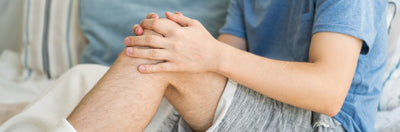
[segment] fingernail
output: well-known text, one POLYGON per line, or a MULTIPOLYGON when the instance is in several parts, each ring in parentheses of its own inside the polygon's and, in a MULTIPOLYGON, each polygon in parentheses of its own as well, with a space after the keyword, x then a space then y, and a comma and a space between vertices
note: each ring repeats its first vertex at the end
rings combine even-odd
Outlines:
MULTIPOLYGON (((126 38, 124 41, 125 44, 128 45, 130 41, 129 38, 126 38)), ((135 29, 135 33, 136 31, 138 29, 135 29)))
POLYGON ((136 27, 135 29, 135 33, 136 35, 138 31, 138 27, 136 27))
POLYGON ((168 11, 166 13, 169 15, 173 14, 172 13, 168 11))
POLYGON ((126 50, 126 51, 128 55, 132 55, 133 53, 133 48, 132 47, 128 47, 126 50))
POLYGON ((146 70, 145 66, 141 65, 140 67, 139 65, 139 70, 140 72, 144 72, 146 70))
POLYGON ((151 17, 153 19, 157 18, 155 17, 157 16, 153 14, 151 17))

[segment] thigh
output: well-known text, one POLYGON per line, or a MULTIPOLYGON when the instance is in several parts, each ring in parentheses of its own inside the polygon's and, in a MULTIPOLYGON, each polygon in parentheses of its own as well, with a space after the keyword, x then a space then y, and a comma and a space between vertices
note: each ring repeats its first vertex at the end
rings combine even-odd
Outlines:
POLYGON ((213 121, 214 115, 220 98, 224 89, 227 79, 221 75, 209 72, 210 73, 205 73, 191 74, 189 73, 171 74, 171 78, 170 85, 165 92, 165 96, 188 124, 195 130, 199 131, 203 131, 210 127, 213 121))
POLYGON ((155 113, 163 97, 165 90, 169 84, 163 74, 159 73, 155 74, 142 74, 137 71, 137 66, 143 64, 156 63, 156 62, 147 60, 131 58, 125 55, 125 49, 110 68, 89 93, 85 95, 85 96, 67 119, 74 128, 79 131, 85 130, 86 131, 142 131, 148 125, 155 113))

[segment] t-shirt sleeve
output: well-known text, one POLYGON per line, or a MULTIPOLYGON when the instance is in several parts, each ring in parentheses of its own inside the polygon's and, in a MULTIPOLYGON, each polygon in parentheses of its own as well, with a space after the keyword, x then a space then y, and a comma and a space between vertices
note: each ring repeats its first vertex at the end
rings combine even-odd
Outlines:
POLYGON ((225 23, 223 27, 219 30, 220 34, 229 34, 234 35, 241 38, 246 39, 246 35, 244 23, 243 6, 243 2, 242 2, 239 0, 231 0, 230 3, 228 10, 228 15, 227 15, 225 23))
POLYGON ((380 7, 386 7, 386 0, 316 0, 315 7, 315 12, 314 23, 312 33, 314 34, 320 32, 333 32, 345 34, 350 35, 363 40, 363 45, 361 50, 361 54, 368 54, 369 50, 373 47, 374 42, 377 35, 377 28, 382 27, 381 20, 386 18, 384 16, 385 9, 380 7))

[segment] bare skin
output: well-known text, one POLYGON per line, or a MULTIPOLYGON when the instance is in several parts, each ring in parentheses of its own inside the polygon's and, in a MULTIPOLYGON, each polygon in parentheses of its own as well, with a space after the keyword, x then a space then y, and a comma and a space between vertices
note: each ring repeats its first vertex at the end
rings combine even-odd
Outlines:
MULTIPOLYGON (((164 19, 155 19, 151 17, 145 20, 140 24, 140 28, 151 30, 163 35, 144 35, 133 37, 128 37, 125 43, 129 47, 123 51, 114 64, 88 95, 82 101, 67 120, 79 131, 142 131, 147 125, 153 116, 163 96, 167 97, 189 125, 196 131, 204 131, 211 125, 216 106, 228 77, 260 93, 280 101, 302 108, 333 116, 340 110, 352 80, 361 48, 362 41, 354 37, 336 33, 321 32, 314 35, 311 42, 309 62, 290 62, 274 60, 258 56, 225 44, 230 44, 242 49, 246 49, 246 41, 232 35, 223 34, 219 37, 219 41, 213 38, 198 21, 185 17, 179 13, 175 14, 167 13, 167 17, 174 22, 164 19), (152 48, 137 48, 143 46, 152 48)), ((135 32, 140 30, 134 28, 135 32)))
POLYGON ((135 65, 143 63, 148 63, 148 61, 136 59, 134 61, 123 54, 120 54, 118 58, 111 68, 87 95, 83 99, 67 119, 74 128, 78 131, 143 131, 150 121, 157 109, 166 88, 169 84, 163 79, 161 74, 155 75, 143 75, 137 72, 135 65), (158 83, 149 83, 157 80, 158 83))
MULTIPOLYGON (((262 94, 282 102, 330 116, 335 116, 340 110, 350 87, 357 65, 358 58, 362 47, 362 40, 348 35, 330 32, 323 32, 315 33, 312 37, 309 53, 309 62, 296 62, 275 60, 252 54, 225 44, 213 38, 202 25, 199 21, 186 17, 179 13, 174 14, 167 12, 165 16, 169 19, 181 25, 177 26, 169 21, 158 19, 146 19, 141 22, 140 27, 146 29, 150 29, 166 37, 157 37, 151 36, 152 39, 145 39, 141 36, 131 37, 128 46, 147 46, 159 49, 137 49, 135 54, 130 54, 132 57, 156 60, 165 60, 165 62, 156 64, 144 65, 139 65, 139 71, 143 73, 184 72, 193 73, 206 71, 215 73, 225 76, 262 94)), ((239 42, 233 42, 239 47, 246 47, 241 45, 245 45, 244 40, 236 40, 232 36, 223 35, 226 40, 234 40, 239 42)))
MULTIPOLYGON (((72 112, 67 120, 73 125, 76 130, 81 131, 143 131, 149 123, 154 115, 158 107, 163 96, 165 96, 194 130, 199 131, 204 131, 211 126, 214 114, 220 97, 222 93, 227 80, 226 78, 217 74, 209 72, 197 73, 170 73, 142 74, 138 72, 136 68, 140 64, 147 64, 158 63, 161 61, 152 61, 148 60, 131 58, 126 55, 124 50, 110 69, 96 85, 83 99, 74 111, 72 112)), ((154 31, 144 31, 143 35, 157 35, 154 31)))

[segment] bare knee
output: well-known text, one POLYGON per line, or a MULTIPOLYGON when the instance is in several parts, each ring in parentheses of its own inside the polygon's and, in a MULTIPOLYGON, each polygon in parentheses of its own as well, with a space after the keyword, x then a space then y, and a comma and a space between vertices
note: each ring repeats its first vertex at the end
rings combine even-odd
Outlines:
POLYGON ((166 73, 161 73, 145 74, 138 72, 138 66, 144 64, 153 64, 158 63, 161 61, 148 60, 144 59, 140 59, 127 56, 125 50, 127 49, 124 49, 119 55, 115 62, 114 63, 110 68, 110 70, 106 73, 109 74, 115 74, 111 76, 115 78, 116 79, 124 79, 129 78, 133 80, 141 80, 146 82, 147 83, 151 82, 152 83, 164 83, 169 84, 169 79, 166 73))
POLYGON ((137 58, 129 57, 131 56, 126 55, 126 48, 120 53, 119 53, 118 57, 114 63, 113 66, 116 64, 124 65, 125 66, 136 67, 142 64, 153 64, 161 62, 161 61, 150 60, 137 58))
POLYGON ((138 66, 144 64, 154 64, 162 62, 158 61, 151 60, 141 59, 130 57, 126 55, 125 50, 123 50, 119 55, 119 56, 115 62, 112 67, 117 67, 112 69, 120 70, 124 69, 131 74, 134 75, 151 79, 156 80, 155 82, 162 82, 172 86, 168 89, 181 93, 195 92, 198 90, 189 89, 196 87, 203 87, 210 86, 221 87, 221 85, 224 85, 227 79, 223 76, 215 73, 210 72, 198 73, 175 73, 171 72, 161 73, 156 73, 146 74, 138 72, 138 66))
POLYGON ((221 95, 224 89, 227 79, 219 74, 211 73, 187 74, 176 74, 172 76, 171 86, 167 89, 165 93, 165 97, 169 100, 174 107, 182 116, 189 125, 196 131, 204 131, 211 126, 216 108, 221 95))

